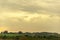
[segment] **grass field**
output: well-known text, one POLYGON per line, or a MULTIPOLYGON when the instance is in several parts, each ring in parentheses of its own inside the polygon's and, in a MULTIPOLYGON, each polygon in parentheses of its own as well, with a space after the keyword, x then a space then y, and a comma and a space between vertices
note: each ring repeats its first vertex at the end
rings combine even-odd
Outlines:
POLYGON ((60 34, 53 33, 49 34, 51 33, 37 33, 39 34, 35 33, 35 35, 31 34, 31 36, 29 33, 29 35, 22 33, 23 34, 13 33, 0 33, 0 40, 60 40, 60 34))

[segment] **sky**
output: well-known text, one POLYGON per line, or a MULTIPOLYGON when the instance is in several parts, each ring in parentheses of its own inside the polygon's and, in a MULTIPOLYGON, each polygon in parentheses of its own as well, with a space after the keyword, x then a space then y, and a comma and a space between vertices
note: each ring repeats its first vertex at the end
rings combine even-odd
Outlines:
POLYGON ((55 32, 59 33, 60 31, 60 0, 0 0, 0 31, 2 31, 6 30, 14 32, 17 31, 30 32, 55 32))

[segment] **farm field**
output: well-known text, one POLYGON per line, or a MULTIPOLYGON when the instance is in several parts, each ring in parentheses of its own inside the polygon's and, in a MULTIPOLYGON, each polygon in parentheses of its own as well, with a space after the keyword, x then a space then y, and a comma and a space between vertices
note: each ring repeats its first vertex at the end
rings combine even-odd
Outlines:
POLYGON ((52 33, 42 32, 40 33, 0 33, 0 40, 60 40, 60 34, 56 33, 52 33))

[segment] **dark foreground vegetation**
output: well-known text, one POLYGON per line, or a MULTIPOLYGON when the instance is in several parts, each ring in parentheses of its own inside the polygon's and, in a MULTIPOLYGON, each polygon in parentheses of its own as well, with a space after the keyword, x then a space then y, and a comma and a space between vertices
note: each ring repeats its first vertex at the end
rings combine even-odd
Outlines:
POLYGON ((56 33, 52 33, 44 32, 36 32, 32 33, 26 32, 24 33, 20 31, 16 33, 5 31, 3 32, 1 32, 0 35, 0 40, 60 40, 60 34, 56 33))

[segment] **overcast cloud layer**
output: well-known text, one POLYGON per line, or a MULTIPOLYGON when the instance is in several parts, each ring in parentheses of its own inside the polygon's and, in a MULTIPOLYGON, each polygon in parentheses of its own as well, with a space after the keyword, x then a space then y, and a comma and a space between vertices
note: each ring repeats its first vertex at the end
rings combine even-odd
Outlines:
POLYGON ((0 31, 8 30, 9 31, 21 31, 26 32, 26 31, 30 32, 34 32, 38 31, 41 32, 39 31, 46 32, 60 32, 59 29, 60 31, 59 27, 60 29, 60 0, 0 0, 0 31))

